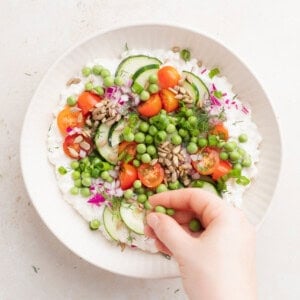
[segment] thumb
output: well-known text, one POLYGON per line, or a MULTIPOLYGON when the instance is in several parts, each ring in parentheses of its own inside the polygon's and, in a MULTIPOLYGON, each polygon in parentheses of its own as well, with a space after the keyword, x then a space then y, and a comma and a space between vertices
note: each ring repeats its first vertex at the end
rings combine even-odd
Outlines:
POLYGON ((150 213, 147 217, 147 221, 148 225, 152 228, 157 237, 175 256, 181 256, 185 253, 186 249, 189 249, 189 245, 192 241, 192 237, 188 235, 180 225, 172 218, 164 214, 158 213, 150 213))

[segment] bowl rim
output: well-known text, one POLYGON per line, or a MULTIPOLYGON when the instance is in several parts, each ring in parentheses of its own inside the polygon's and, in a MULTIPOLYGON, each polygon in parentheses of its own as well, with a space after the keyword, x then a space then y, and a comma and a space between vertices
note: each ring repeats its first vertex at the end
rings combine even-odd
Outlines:
MULTIPOLYGON (((75 254, 94 266, 113 273, 124 276, 134 278, 154 279, 163 278, 174 278, 180 276, 145 276, 128 274, 120 270, 116 271, 113 271, 108 268, 100 266, 94 262, 85 257, 82 257, 76 250, 70 248, 56 233, 42 216, 37 204, 33 199, 32 194, 29 188, 29 179, 24 176, 25 172, 25 164, 24 162, 26 158, 23 152, 23 147, 25 136, 25 126, 29 119, 32 108, 32 100, 36 97, 44 83, 48 74, 67 56, 74 50, 92 39, 107 33, 124 29, 139 27, 149 27, 153 26, 170 27, 176 29, 184 30, 192 32, 192 33, 201 35, 206 38, 223 47, 240 62, 243 66, 254 78, 256 82, 268 100, 272 114, 276 117, 274 106, 265 90, 258 79, 255 72, 251 70, 247 63, 239 56, 220 38, 217 39, 211 35, 199 30, 194 26, 179 25, 174 22, 154 22, 147 21, 143 22, 128 22, 120 25, 112 26, 106 28, 89 35, 85 38, 80 40, 62 52, 56 60, 45 71, 29 102, 22 125, 19 150, 20 158, 21 171, 26 190, 32 204, 41 220, 52 234, 68 249, 75 254)), ((278 168, 278 175, 275 183, 275 187, 271 196, 272 199, 268 205, 263 217, 259 223, 255 227, 256 232, 260 229, 266 218, 274 201, 273 199, 278 189, 278 183, 281 177, 282 165, 282 132, 278 121, 276 122, 278 133, 279 142, 280 142, 278 149, 279 153, 280 161, 278 168)))

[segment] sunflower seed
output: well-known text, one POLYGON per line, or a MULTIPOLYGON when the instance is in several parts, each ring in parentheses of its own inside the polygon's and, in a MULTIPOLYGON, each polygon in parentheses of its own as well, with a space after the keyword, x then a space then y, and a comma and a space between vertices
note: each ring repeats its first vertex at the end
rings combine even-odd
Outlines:
POLYGON ((87 151, 90 150, 91 147, 90 144, 84 141, 80 143, 80 147, 85 150, 87 151))
POLYGON ((172 151, 174 154, 178 154, 180 151, 181 147, 179 144, 178 146, 174 147, 172 151))
POLYGON ((161 152, 158 153, 160 157, 165 158, 167 155, 167 153, 161 152))
POLYGON ((81 79, 79 78, 73 78, 69 79, 66 83, 66 86, 69 86, 73 84, 77 84, 81 82, 81 79))
POLYGON ((169 87, 168 90, 175 94, 178 94, 178 91, 176 89, 169 87))
POLYGON ((159 163, 163 163, 162 164, 164 163, 164 159, 161 157, 158 159, 159 163))
POLYGON ((199 60, 197 62, 198 67, 201 67, 203 63, 201 62, 203 61, 199 60))
POLYGON ((151 160, 150 165, 152 165, 152 166, 156 164, 158 161, 158 159, 152 159, 152 162, 151 160))
POLYGON ((187 77, 186 78, 189 83, 193 83, 193 79, 191 75, 187 75, 187 77))
POLYGON ((75 158, 76 158, 80 155, 77 153, 78 152, 73 149, 74 148, 68 147, 68 150, 72 157, 73 156, 75 158))
POLYGON ((170 166, 172 164, 170 160, 169 159, 165 159, 164 162, 166 166, 170 166))
POLYGON ((178 167, 179 163, 179 161, 177 156, 173 156, 173 163, 175 167, 178 167))
POLYGON ((74 140, 74 143, 77 143, 78 144, 82 142, 83 141, 83 137, 81 135, 77 136, 74 140))
POLYGON ((180 87, 180 90, 179 90, 181 94, 186 94, 187 91, 186 90, 184 87, 180 87))
POLYGON ((171 176, 171 180, 172 182, 176 182, 178 178, 177 179, 177 175, 174 171, 171 176))
POLYGON ((175 97, 175 99, 181 100, 182 98, 183 100, 183 95, 181 94, 177 94, 175 97))
POLYGON ((173 48, 172 46, 172 50, 175 54, 176 53, 180 51, 180 47, 176 46, 174 46, 173 48))

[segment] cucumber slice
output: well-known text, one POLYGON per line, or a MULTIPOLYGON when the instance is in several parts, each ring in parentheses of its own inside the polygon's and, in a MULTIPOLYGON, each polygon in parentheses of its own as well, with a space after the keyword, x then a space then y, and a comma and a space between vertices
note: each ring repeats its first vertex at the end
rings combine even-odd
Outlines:
POLYGON ((119 241, 119 234, 118 234, 121 227, 124 226, 120 217, 118 213, 113 212, 111 208, 107 206, 104 210, 103 213, 103 221, 104 227, 106 231, 113 240, 118 241, 119 241))
POLYGON ((101 156, 107 161, 112 164, 116 164, 118 159, 118 146, 111 147, 109 144, 108 139, 111 126, 109 126, 105 124, 101 124, 96 134, 95 139, 95 144, 98 151, 101 156))
POLYGON ((194 83, 190 83, 186 80, 184 81, 182 86, 188 91, 189 91, 194 101, 194 103, 197 103, 199 99, 199 92, 197 87, 194 83))
POLYGON ((134 82, 134 86, 137 86, 142 88, 142 90, 144 89, 146 84, 148 81, 150 76, 153 75, 157 75, 158 70, 160 66, 161 65, 155 64, 151 64, 153 65, 147 65, 137 70, 132 77, 132 79, 134 82))
POLYGON ((128 78, 134 75, 138 69, 139 69, 144 66, 154 64, 161 65, 162 63, 160 60, 154 57, 150 57, 145 55, 133 55, 135 56, 130 56, 124 59, 119 65, 116 71, 115 76, 119 76, 124 78, 128 78))
POLYGON ((196 75, 191 72, 187 71, 183 71, 183 74, 189 77, 189 81, 193 83, 194 83, 198 90, 199 94, 199 98, 200 100, 204 100, 209 94, 209 91, 207 87, 203 81, 196 75))
POLYGON ((144 224, 145 212, 140 210, 140 209, 136 203, 129 204, 124 201, 121 203, 120 210, 120 214, 123 221, 128 228, 137 234, 142 235, 144 234, 144 224))
POLYGON ((122 119, 117 123, 115 123, 113 124, 109 133, 108 141, 110 146, 112 147, 116 147, 121 141, 121 136, 122 132, 125 127, 125 123, 124 119, 122 119))

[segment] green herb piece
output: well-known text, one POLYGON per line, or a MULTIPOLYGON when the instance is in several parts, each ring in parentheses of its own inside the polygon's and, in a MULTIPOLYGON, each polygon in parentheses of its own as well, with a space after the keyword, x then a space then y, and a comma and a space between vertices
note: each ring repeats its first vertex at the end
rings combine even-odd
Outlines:
POLYGON ((189 50, 187 49, 183 49, 180 51, 180 55, 181 59, 183 59, 185 62, 190 61, 191 57, 191 54, 189 50))
POLYGON ((67 172, 66 168, 65 168, 62 166, 61 165, 58 169, 58 171, 61 175, 65 175, 67 172))
POLYGON ((209 74, 208 74, 210 78, 211 79, 217 75, 220 74, 220 70, 217 68, 213 68, 215 69, 210 70, 209 74))
POLYGON ((219 99, 222 98, 223 94, 221 91, 216 91, 218 90, 214 91, 214 96, 219 99))
POLYGON ((245 186, 249 184, 250 183, 250 179, 244 176, 239 177, 236 181, 237 184, 243 185, 245 186))

